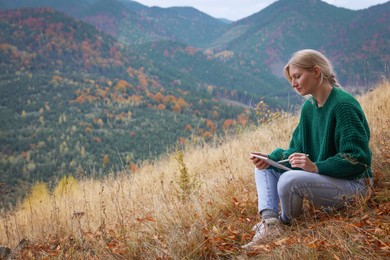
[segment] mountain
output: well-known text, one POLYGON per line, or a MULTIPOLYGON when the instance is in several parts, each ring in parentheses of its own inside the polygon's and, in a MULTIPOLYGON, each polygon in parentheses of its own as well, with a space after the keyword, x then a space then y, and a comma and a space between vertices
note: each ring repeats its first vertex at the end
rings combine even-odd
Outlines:
POLYGON ((127 44, 142 43, 161 40, 173 40, 197 47, 202 47, 206 46, 221 35, 228 25, 224 22, 190 7, 174 7, 170 8, 148 7, 133 1, 127 0, 73 0, 64 2, 60 0, 16 0, 12 1, 4 0, 0 0, 0 8, 6 9, 28 7, 50 7, 96 26, 97 28, 127 44))
POLYGON ((343 81, 352 86, 359 85, 372 85, 379 80, 385 78, 389 78, 390 74, 389 66, 390 56, 390 1, 384 4, 375 6, 368 9, 357 11, 351 22, 345 25, 342 29, 337 31, 332 39, 323 48, 327 50, 329 54, 335 62, 335 66, 339 76, 343 81))
MULTIPOLYGON (((169 70, 174 78, 181 78, 177 74, 184 74, 194 80, 213 85, 214 93, 218 93, 218 97, 225 97, 232 98, 245 104, 262 96, 273 107, 277 106, 287 108, 288 88, 279 78, 269 74, 267 71, 250 68, 242 71, 242 58, 228 51, 217 52, 210 50, 191 47, 212 40, 217 36, 210 31, 217 32, 229 26, 224 23, 192 8, 185 7, 175 8, 167 8, 147 7, 133 1, 119 0, 81 0, 79 5, 69 1, 69 5, 64 5, 62 1, 55 0, 49 1, 45 0, 27 1, 16 0, 11 2, 4 0, 0 0, 0 6, 4 8, 27 6, 34 4, 34 6, 48 6, 64 12, 94 26, 103 32, 130 46, 131 52, 139 60, 149 60, 144 66, 146 72, 154 68, 154 72, 169 70), (225 91, 225 89, 235 92, 236 98, 225 91), (166 55, 172 52, 176 55, 166 55), (282 86, 276 89, 275 85, 282 86), (175 46, 180 46, 176 51, 175 46)), ((290 104, 299 100, 295 99, 290 104)))
POLYGON ((310 48, 320 50, 326 54, 334 63, 340 82, 344 85, 366 85, 385 76, 389 76, 388 67, 390 48, 390 2, 363 10, 355 11, 336 7, 319 0, 279 0, 257 13, 236 22, 219 38, 212 44, 213 48, 219 50, 227 50, 250 59, 255 66, 264 65, 276 75, 281 75, 283 66, 287 61, 293 52, 301 49, 310 48), (366 77, 370 72, 371 78, 366 77))
POLYGON ((166 8, 152 7, 139 14, 149 17, 154 25, 154 31, 163 32, 165 31, 165 35, 171 39, 180 41, 186 44, 198 47, 207 47, 210 42, 219 37, 227 26, 227 24, 221 21, 203 13, 192 7, 176 7, 166 8))
POLYGON ((319 0, 299 0, 295 1, 281 0, 275 2, 266 8, 248 17, 233 23, 227 23, 209 16, 190 7, 176 7, 170 8, 148 7, 130 0, 85 0, 64 2, 57 0, 50 1, 46 0, 16 0, 12 1, 0 0, 0 8, 13 8, 35 6, 50 6, 93 25, 122 42, 128 45, 149 43, 164 40, 177 41, 191 46, 198 47, 218 53, 227 53, 235 58, 228 60, 232 66, 251 73, 270 73, 282 78, 282 68, 293 52, 305 48, 311 48, 321 50, 333 61, 341 85, 366 87, 372 85, 383 77, 389 77, 388 61, 389 45, 389 9, 390 2, 362 10, 356 11, 336 7, 319 0))
POLYGON ((11 0, 0 0, 0 9, 10 9, 27 8, 31 8, 50 7, 54 9, 60 10, 66 13, 77 13, 79 9, 80 11, 86 8, 96 0, 69 0, 65 1, 53 0, 15 0, 17 1, 11 0))
POLYGON ((2 181, 13 187, 16 193, 23 192, 25 186, 38 180, 55 183, 58 176, 77 172, 77 168, 82 167, 94 176, 101 176, 113 171, 132 168, 141 161, 158 157, 177 145, 186 142, 205 142, 231 128, 238 128, 256 120, 254 113, 243 104, 238 105, 226 99, 246 101, 251 98, 258 103, 261 94, 271 93, 268 103, 277 102, 277 95, 270 82, 279 82, 274 78, 268 82, 249 73, 243 73, 236 68, 228 66, 222 58, 211 54, 205 54, 192 47, 177 42, 161 41, 135 46, 127 46, 92 26, 52 9, 38 8, 0 11, 0 113, 0 144, 2 181), (263 88, 258 87, 259 82, 263 82, 263 88))

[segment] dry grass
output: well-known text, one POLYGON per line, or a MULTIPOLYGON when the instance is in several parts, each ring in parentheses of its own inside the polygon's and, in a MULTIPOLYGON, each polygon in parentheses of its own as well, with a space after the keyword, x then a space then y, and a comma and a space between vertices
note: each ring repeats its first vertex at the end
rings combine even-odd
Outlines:
MULTIPOLYGON (((260 246, 250 253, 241 251, 240 246, 252 238, 251 227, 259 220, 253 175, 253 167, 247 158, 250 151, 260 151, 269 152, 276 147, 286 147, 298 118, 288 115, 256 129, 247 129, 242 133, 226 138, 223 142, 185 149, 182 158, 176 154, 169 155, 157 162, 147 162, 134 173, 122 172, 100 181, 82 179, 77 182, 72 179, 66 179, 50 194, 43 188, 37 188, 31 197, 11 212, 0 212, 0 245, 15 248, 24 237, 31 243, 19 253, 20 257, 40 259, 54 257, 67 258, 126 259, 154 259, 158 258, 189 259, 249 258, 254 257, 274 259, 296 258, 311 259, 379 259, 389 257, 390 231, 389 219, 390 205, 389 192, 390 140, 390 83, 383 83, 373 91, 359 98, 370 122, 372 133, 373 164, 377 178, 377 190, 369 201, 361 201, 346 211, 328 216, 307 206, 300 222, 289 227, 284 237, 260 246)), ((81 168, 78 174, 82 176, 81 168)))

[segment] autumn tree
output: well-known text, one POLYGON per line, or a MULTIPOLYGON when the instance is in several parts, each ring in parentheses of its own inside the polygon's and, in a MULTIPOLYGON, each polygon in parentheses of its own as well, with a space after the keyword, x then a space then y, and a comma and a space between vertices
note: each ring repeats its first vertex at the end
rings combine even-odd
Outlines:
POLYGON ((127 81, 123 80, 119 80, 117 84, 115 85, 114 90, 119 91, 117 92, 122 91, 126 91, 127 88, 131 88, 132 87, 131 84, 130 85, 127 81))

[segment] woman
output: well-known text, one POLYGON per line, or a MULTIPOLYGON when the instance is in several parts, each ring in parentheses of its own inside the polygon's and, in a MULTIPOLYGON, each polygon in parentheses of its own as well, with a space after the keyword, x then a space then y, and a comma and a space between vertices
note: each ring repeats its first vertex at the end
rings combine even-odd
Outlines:
POLYGON ((366 179, 372 177, 371 162, 371 152, 369 146, 370 131, 363 110, 355 98, 338 87, 331 64, 327 58, 317 51, 308 49, 296 52, 284 68, 284 74, 293 88, 299 95, 309 97, 302 106, 299 124, 294 131, 288 149, 277 149, 267 156, 274 161, 289 159, 285 165, 293 169, 287 171, 281 170, 270 165, 262 159, 252 156, 250 158, 255 166, 255 178, 258 197, 258 210, 262 217, 262 221, 254 227, 256 233, 252 241, 242 248, 248 248, 280 233, 282 225, 288 223, 301 214, 303 199, 307 199, 315 206, 326 209, 336 209, 341 207, 357 196, 367 196, 368 190, 366 179), (279 201, 281 212, 280 217, 278 207, 279 201))

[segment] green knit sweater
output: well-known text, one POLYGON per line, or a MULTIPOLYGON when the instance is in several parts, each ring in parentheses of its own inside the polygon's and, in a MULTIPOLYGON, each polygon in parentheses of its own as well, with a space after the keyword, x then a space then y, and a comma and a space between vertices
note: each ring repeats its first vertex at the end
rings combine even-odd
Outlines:
POLYGON ((360 105, 354 97, 348 93, 338 88, 334 87, 323 107, 317 107, 315 100, 311 99, 306 100, 301 111, 300 121, 294 132, 288 149, 286 150, 279 148, 273 151, 269 156, 273 160, 281 160, 296 152, 308 154, 310 158, 316 165, 320 174, 345 179, 356 179, 366 177, 372 177, 371 162, 372 155, 369 146, 370 132, 368 124, 363 111, 360 105))

